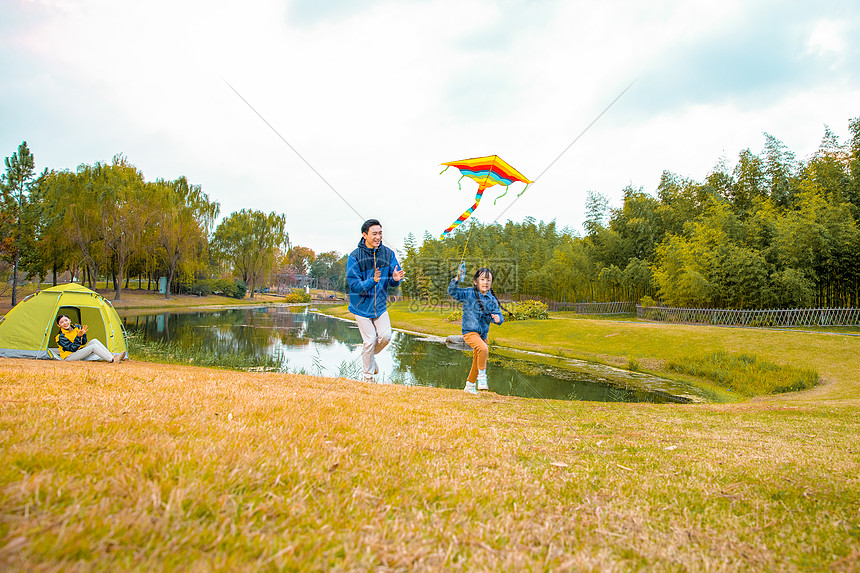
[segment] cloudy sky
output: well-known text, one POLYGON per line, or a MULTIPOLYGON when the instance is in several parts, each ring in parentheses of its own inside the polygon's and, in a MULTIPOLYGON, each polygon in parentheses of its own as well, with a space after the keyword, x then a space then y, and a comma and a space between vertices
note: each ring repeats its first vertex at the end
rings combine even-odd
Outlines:
POLYGON ((517 200, 514 190, 493 206, 498 187, 488 190, 476 214, 481 221, 533 218, 580 230, 587 191, 598 191, 617 203, 627 184, 653 193, 664 169, 701 181, 723 156, 732 166, 741 150, 762 151, 765 131, 780 139, 801 159, 816 151, 827 124, 844 142, 849 119, 860 116, 860 4, 854 0, 805 2, 750 0, 697 1, 459 0, 262 0, 243 3, 214 0, 4 0, 0 28, 0 156, 10 156, 25 139, 41 168, 70 169, 123 154, 151 180, 185 175, 221 204, 222 216, 243 208, 285 212, 292 244, 346 253, 358 242, 360 222, 371 216, 382 220, 387 245, 400 249, 407 233, 438 235, 472 203, 476 185, 450 170, 440 176, 441 162, 497 154, 536 182, 517 200))

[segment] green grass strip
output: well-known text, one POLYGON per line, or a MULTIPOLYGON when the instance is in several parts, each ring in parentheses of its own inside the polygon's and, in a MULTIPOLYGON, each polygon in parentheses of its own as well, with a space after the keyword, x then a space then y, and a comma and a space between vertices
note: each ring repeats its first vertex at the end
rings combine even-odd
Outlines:
POLYGON ((712 381, 721 387, 732 390, 745 396, 768 395, 807 389, 819 384, 819 375, 815 370, 784 366, 771 363, 749 354, 730 354, 724 351, 718 351, 702 356, 687 357, 669 362, 668 367, 674 371, 703 377, 712 381))

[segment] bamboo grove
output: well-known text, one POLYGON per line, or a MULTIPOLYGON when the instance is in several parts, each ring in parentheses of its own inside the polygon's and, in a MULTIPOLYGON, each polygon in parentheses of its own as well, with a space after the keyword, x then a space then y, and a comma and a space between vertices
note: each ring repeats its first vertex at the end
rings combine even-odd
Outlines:
POLYGON ((229 215, 212 231, 221 206, 183 176, 173 180, 145 181, 142 172, 120 154, 109 163, 82 164, 74 172, 46 170, 36 177, 33 157, 24 141, 13 156, 6 158, 6 171, 1 180, 3 201, 0 210, 0 251, 4 265, 11 266, 13 306, 19 268, 31 277, 51 277, 56 284, 58 274, 67 271, 92 287, 99 277, 111 278, 117 300, 130 277, 145 277, 149 289, 153 278, 167 277, 167 299, 179 278, 186 284, 209 277, 239 276, 253 288, 276 264, 288 244, 284 215, 245 210, 229 215))
POLYGON ((583 235, 529 218, 522 223, 488 224, 473 221, 442 241, 425 234, 421 246, 411 234, 406 240, 404 266, 410 279, 404 286, 404 294, 419 297, 441 296, 463 254, 472 267, 486 264, 497 270, 495 290, 512 294, 538 296, 561 301, 658 300, 666 305, 718 308, 860 307, 860 117, 849 121, 849 141, 842 144, 828 127, 818 149, 811 157, 800 160, 777 139, 766 133, 763 151, 757 155, 748 149, 741 151, 733 168, 724 158, 699 182, 665 171, 654 194, 627 186, 620 207, 609 208, 607 198, 595 192, 588 193, 583 235))

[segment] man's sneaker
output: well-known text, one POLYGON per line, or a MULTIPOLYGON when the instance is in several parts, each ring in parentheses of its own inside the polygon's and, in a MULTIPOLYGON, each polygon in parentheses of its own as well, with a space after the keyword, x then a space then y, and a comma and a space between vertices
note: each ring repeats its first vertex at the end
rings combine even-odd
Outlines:
POLYGON ((475 383, 467 381, 464 390, 465 392, 471 394, 476 395, 478 394, 475 383))
POLYGON ((488 390, 487 378, 486 376, 482 377, 479 376, 477 379, 477 390, 488 390))
POLYGON ((363 378, 363 380, 364 382, 372 384, 375 383, 374 377, 369 375, 365 375, 363 378))

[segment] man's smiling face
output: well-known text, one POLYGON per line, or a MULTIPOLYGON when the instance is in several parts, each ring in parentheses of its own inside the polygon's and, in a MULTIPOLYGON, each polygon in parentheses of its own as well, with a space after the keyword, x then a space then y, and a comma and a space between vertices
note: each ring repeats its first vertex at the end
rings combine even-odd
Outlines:
POLYGON ((374 249, 379 247, 381 243, 382 239, 382 227, 379 225, 374 225, 369 228, 367 232, 363 233, 363 237, 368 248, 374 249))

